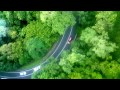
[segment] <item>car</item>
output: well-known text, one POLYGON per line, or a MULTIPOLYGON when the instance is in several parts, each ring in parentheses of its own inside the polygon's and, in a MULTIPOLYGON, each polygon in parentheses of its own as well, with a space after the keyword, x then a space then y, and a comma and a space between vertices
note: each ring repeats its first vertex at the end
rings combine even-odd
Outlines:
POLYGON ((20 74, 21 76, 26 75, 26 72, 24 71, 22 72, 20 72, 20 74))
POLYGON ((67 42, 69 45, 72 40, 72 37, 69 37, 67 42))
POLYGON ((40 68, 40 66, 38 66, 32 69, 35 71, 38 71, 40 68))

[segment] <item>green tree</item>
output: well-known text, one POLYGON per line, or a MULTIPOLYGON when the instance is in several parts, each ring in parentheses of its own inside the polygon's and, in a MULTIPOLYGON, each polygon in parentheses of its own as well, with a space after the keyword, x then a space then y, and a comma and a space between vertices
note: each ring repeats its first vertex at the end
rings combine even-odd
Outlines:
POLYGON ((45 12, 44 10, 42 13, 41 11, 40 17, 42 22, 47 24, 48 26, 52 28, 52 33, 60 33, 58 34, 63 35, 65 30, 68 26, 72 26, 76 23, 75 18, 72 12, 67 12, 63 11, 59 12, 61 11, 47 11, 45 12))
POLYGON ((62 73, 62 69, 61 68, 58 64, 59 63, 55 61, 57 60, 53 58, 50 58, 51 60, 52 61, 45 66, 41 67, 41 70, 37 72, 34 73, 32 77, 32 79, 60 79, 61 77, 65 78, 66 74, 64 73, 62 73))
MULTIPOLYGON (((105 30, 108 30, 112 28, 112 26, 110 27, 109 25, 109 28, 104 27, 109 23, 110 26, 112 21, 112 23, 114 23, 113 21, 114 19, 112 18, 115 18, 116 14, 114 16, 113 13, 111 17, 109 17, 105 18, 104 16, 103 21, 106 20, 104 21, 108 21, 108 23, 104 23, 104 25, 99 25, 99 24, 97 23, 101 23, 102 24, 102 22, 98 22, 102 20, 103 19, 98 19, 97 17, 97 21, 96 23, 93 27, 89 27, 82 31, 81 35, 80 40, 82 40, 90 46, 91 48, 90 50, 95 52, 95 54, 99 57, 103 58, 107 58, 108 57, 110 53, 115 51, 117 47, 115 43, 110 42, 109 39, 108 32, 105 30), (99 26, 100 28, 100 30, 97 29, 99 28, 94 28, 99 26), (99 32, 97 31, 101 31, 99 32), (101 34, 99 33, 101 32, 101 34)), ((104 13, 106 14, 107 12, 100 12, 95 16, 98 17, 100 13, 100 17, 101 15, 101 18, 104 13), (101 14, 102 13, 102 16, 101 14)))
MULTIPOLYGON (((79 11, 81 12, 76 12, 76 16, 77 15, 81 17, 80 19, 79 17, 80 25, 79 27, 82 25, 82 28, 79 28, 78 27, 78 39, 73 43, 72 44, 71 50, 63 52, 63 53, 61 56, 60 61, 58 65, 61 68, 58 68, 57 72, 56 71, 49 73, 43 71, 43 72, 37 74, 37 76, 41 76, 42 74, 42 78, 59 78, 64 79, 62 78, 73 79, 99 79, 106 78, 115 79, 120 78, 119 76, 120 70, 116 68, 119 68, 119 64, 120 60, 119 58, 115 60, 113 58, 112 53, 114 53, 117 48, 118 48, 114 42, 115 41, 110 41, 110 32, 112 33, 114 30, 114 24, 116 20, 117 14, 117 13, 112 11, 108 12, 109 11, 103 12, 84 12, 79 11), (58 73, 59 73, 59 75, 54 73, 55 72, 58 73), (60 72, 58 71, 61 70, 60 72)), ((46 17, 42 20, 45 22, 47 22, 48 18, 54 18, 51 16, 55 16, 55 13, 49 17, 45 16, 46 17)), ((47 68, 47 71, 55 69, 53 68, 55 67, 51 67, 57 64, 53 63, 52 64, 50 68, 51 69, 47 68)), ((49 26, 52 24, 48 24, 49 26)), ((41 77, 36 77, 39 78, 41 77)), ((48 13, 47 11, 46 13, 48 13)))
POLYGON ((26 43, 26 49, 31 57, 34 59, 38 59, 42 56, 44 56, 42 55, 46 52, 46 48, 43 47, 45 46, 44 43, 41 41, 43 40, 41 40, 37 37, 33 38, 30 38, 26 43))
POLYGON ((96 12, 94 11, 78 11, 75 13, 77 14, 75 15, 79 17, 78 23, 79 21, 80 27, 86 28, 84 27, 88 27, 94 25, 96 20, 95 21, 96 12))

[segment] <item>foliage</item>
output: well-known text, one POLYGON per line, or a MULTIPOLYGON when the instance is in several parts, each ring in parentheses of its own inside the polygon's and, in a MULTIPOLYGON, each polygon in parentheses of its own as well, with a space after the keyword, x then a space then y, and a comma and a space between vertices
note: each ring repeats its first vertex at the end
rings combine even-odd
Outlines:
POLYGON ((64 30, 69 26, 71 26, 75 24, 76 22, 75 23, 75 18, 73 14, 71 13, 73 12, 69 12, 61 11, 62 12, 58 11, 48 11, 44 12, 45 11, 41 12, 40 17, 41 17, 41 21, 44 23, 45 23, 50 27, 52 28, 52 33, 60 33, 58 34, 63 35, 64 34, 64 30))
MULTIPOLYGON (((49 50, 55 42, 56 41, 57 41, 60 35, 56 32, 52 33, 53 27, 48 25, 48 23, 46 23, 42 22, 42 17, 41 17, 44 12, 38 11, 1 11, 0 14, 1 21, 0 25, 3 25, 7 27, 6 28, 2 26, 1 26, 0 31, 0 46, 1 44, 0 51, 0 60, 2 64, 3 62, 5 67, 5 68, 1 68, 1 70, 9 70, 7 71, 12 70, 12 66, 9 69, 6 67, 7 63, 14 64, 13 66, 18 65, 18 66, 22 66, 29 63, 39 59, 43 57, 49 50), (3 20, 7 22, 3 24, 3 20)), ((59 12, 57 12, 57 15, 53 18, 59 17, 60 14, 60 17, 64 18, 65 15, 70 16, 70 18, 75 18, 73 17, 71 12, 71 16, 68 14, 63 14, 63 15, 59 12)), ((58 31, 63 29, 63 30, 64 32, 63 26, 67 24, 65 22, 62 27, 59 25, 57 26, 56 31, 59 26, 59 30, 58 31), (62 29, 60 29, 61 27, 62 29)), ((60 20, 62 19, 57 18, 57 22, 59 22, 58 20, 58 19, 60 20)), ((18 67, 14 68, 17 69, 18 67)), ((69 23, 68 20, 67 23, 69 23)), ((54 24, 55 25, 56 21, 54 24)), ((54 19, 53 20, 54 22, 54 19)))
POLYGON ((40 71, 36 72, 32 75, 32 79, 38 78, 43 79, 60 79, 60 77, 65 77, 66 74, 64 73, 62 73, 62 69, 61 68, 57 63, 55 59, 51 58, 49 58, 53 60, 45 67, 43 66, 40 71), (51 69, 50 70, 50 68, 51 68, 51 69))
POLYGON ((44 52, 45 54, 46 49, 43 47, 45 46, 43 42, 41 42, 43 41, 36 37, 34 38, 30 38, 26 43, 26 49, 31 57, 34 59, 39 59, 42 55, 43 57, 44 52), (31 47, 31 48, 30 49, 30 47, 31 47))
POLYGON ((96 12, 94 11, 77 11, 76 13, 79 18, 78 23, 79 21, 80 26, 86 28, 84 27, 88 27, 91 26, 95 24, 96 18, 95 20, 96 12))
POLYGON ((112 11, 0 11, 0 66, 0 70, 3 71, 8 71, 15 70, 19 68, 24 65, 26 65, 36 60, 36 61, 42 58, 49 51, 51 47, 58 39, 60 35, 63 35, 68 26, 73 26, 74 24, 79 25, 77 27, 78 36, 76 41, 72 43, 71 49, 63 52, 59 61, 53 58, 50 58, 48 63, 46 65, 42 65, 41 69, 39 72, 35 72, 32 78, 49 79, 100 79, 104 78, 111 79, 116 79, 120 78, 120 54, 119 56, 120 50, 120 42, 119 38, 120 38, 119 34, 120 34, 119 30, 120 26, 119 24, 120 18, 120 12, 112 11), (76 23, 77 20, 77 24, 76 23))
POLYGON ((119 12, 107 11, 86 12, 82 11, 77 11, 79 12, 75 12, 78 17, 79 15, 79 27, 83 27, 82 28, 78 28, 79 36, 78 34, 77 40, 73 43, 72 44, 71 50, 67 51, 64 51, 61 56, 60 61, 57 67, 61 67, 56 70, 54 68, 53 66, 57 64, 58 63, 53 63, 47 64, 49 65, 43 68, 47 68, 47 70, 45 71, 41 71, 41 73, 36 73, 36 77, 33 78, 44 78, 51 79, 49 78, 55 79, 59 78, 64 79, 64 78, 69 79, 116 79, 120 78, 120 69, 119 71, 120 65, 120 59, 118 54, 117 53, 119 53, 119 40, 118 38, 120 37, 119 34, 116 33, 117 32, 119 33, 119 24, 120 14, 119 12), (46 72, 54 69, 56 71, 50 73, 46 72), (51 64, 51 65, 48 69, 47 67, 51 64), (64 76, 58 76, 62 74, 64 76), (57 74, 58 72, 59 74, 59 75, 57 74), (53 75, 54 73, 55 75, 55 76, 53 75), (116 36, 111 36, 114 35, 116 36))

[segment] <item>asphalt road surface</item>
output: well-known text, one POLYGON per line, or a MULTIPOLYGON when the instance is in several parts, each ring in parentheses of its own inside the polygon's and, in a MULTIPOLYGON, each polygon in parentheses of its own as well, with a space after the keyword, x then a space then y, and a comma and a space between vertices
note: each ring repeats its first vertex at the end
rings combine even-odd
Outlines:
MULTIPOLYGON (((59 59, 61 54, 63 51, 64 50, 69 49, 70 48, 70 44, 66 43, 68 42, 68 38, 71 37, 72 37, 72 41, 73 40, 76 38, 76 34, 77 36, 75 29, 76 31, 75 27, 76 29, 76 24, 75 26, 71 26, 66 29, 68 30, 65 30, 65 32, 63 36, 61 36, 60 40, 57 42, 54 48, 54 49, 51 50, 48 54, 46 59, 43 63, 38 66, 40 66, 44 65, 48 63, 47 58, 51 56, 55 57, 55 58, 59 59)), ((9 72, 0 72, 0 78, 3 79, 30 79, 32 74, 33 74, 34 70, 33 71, 34 66, 33 68, 21 71, 9 72), (20 72, 22 72, 25 71, 26 73, 26 75, 20 75, 20 72)), ((37 67, 36 65, 35 67, 37 67)))

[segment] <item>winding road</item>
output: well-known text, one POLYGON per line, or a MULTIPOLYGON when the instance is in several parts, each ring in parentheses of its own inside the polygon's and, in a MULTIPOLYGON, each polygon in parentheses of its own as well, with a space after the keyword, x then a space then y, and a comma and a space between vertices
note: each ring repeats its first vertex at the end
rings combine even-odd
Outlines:
MULTIPOLYGON (((72 37, 73 41, 75 39, 77 34, 76 33, 76 25, 72 26, 69 26, 65 31, 64 35, 62 36, 61 37, 59 41, 57 42, 55 46, 49 53, 45 61, 38 66, 42 66, 43 64, 43 66, 48 63, 48 59, 47 58, 51 57, 52 56, 57 59, 59 60, 60 56, 64 49, 65 50, 66 50, 70 48, 70 44, 67 43, 69 37, 72 37)), ((0 78, 3 79, 30 79, 32 74, 33 74, 34 70, 33 71, 34 66, 33 68, 21 71, 11 72, 0 72, 0 78), (22 72, 25 71, 26 73, 27 74, 22 76, 21 77, 20 72, 22 72)), ((35 67, 37 67, 36 65, 35 67)))

